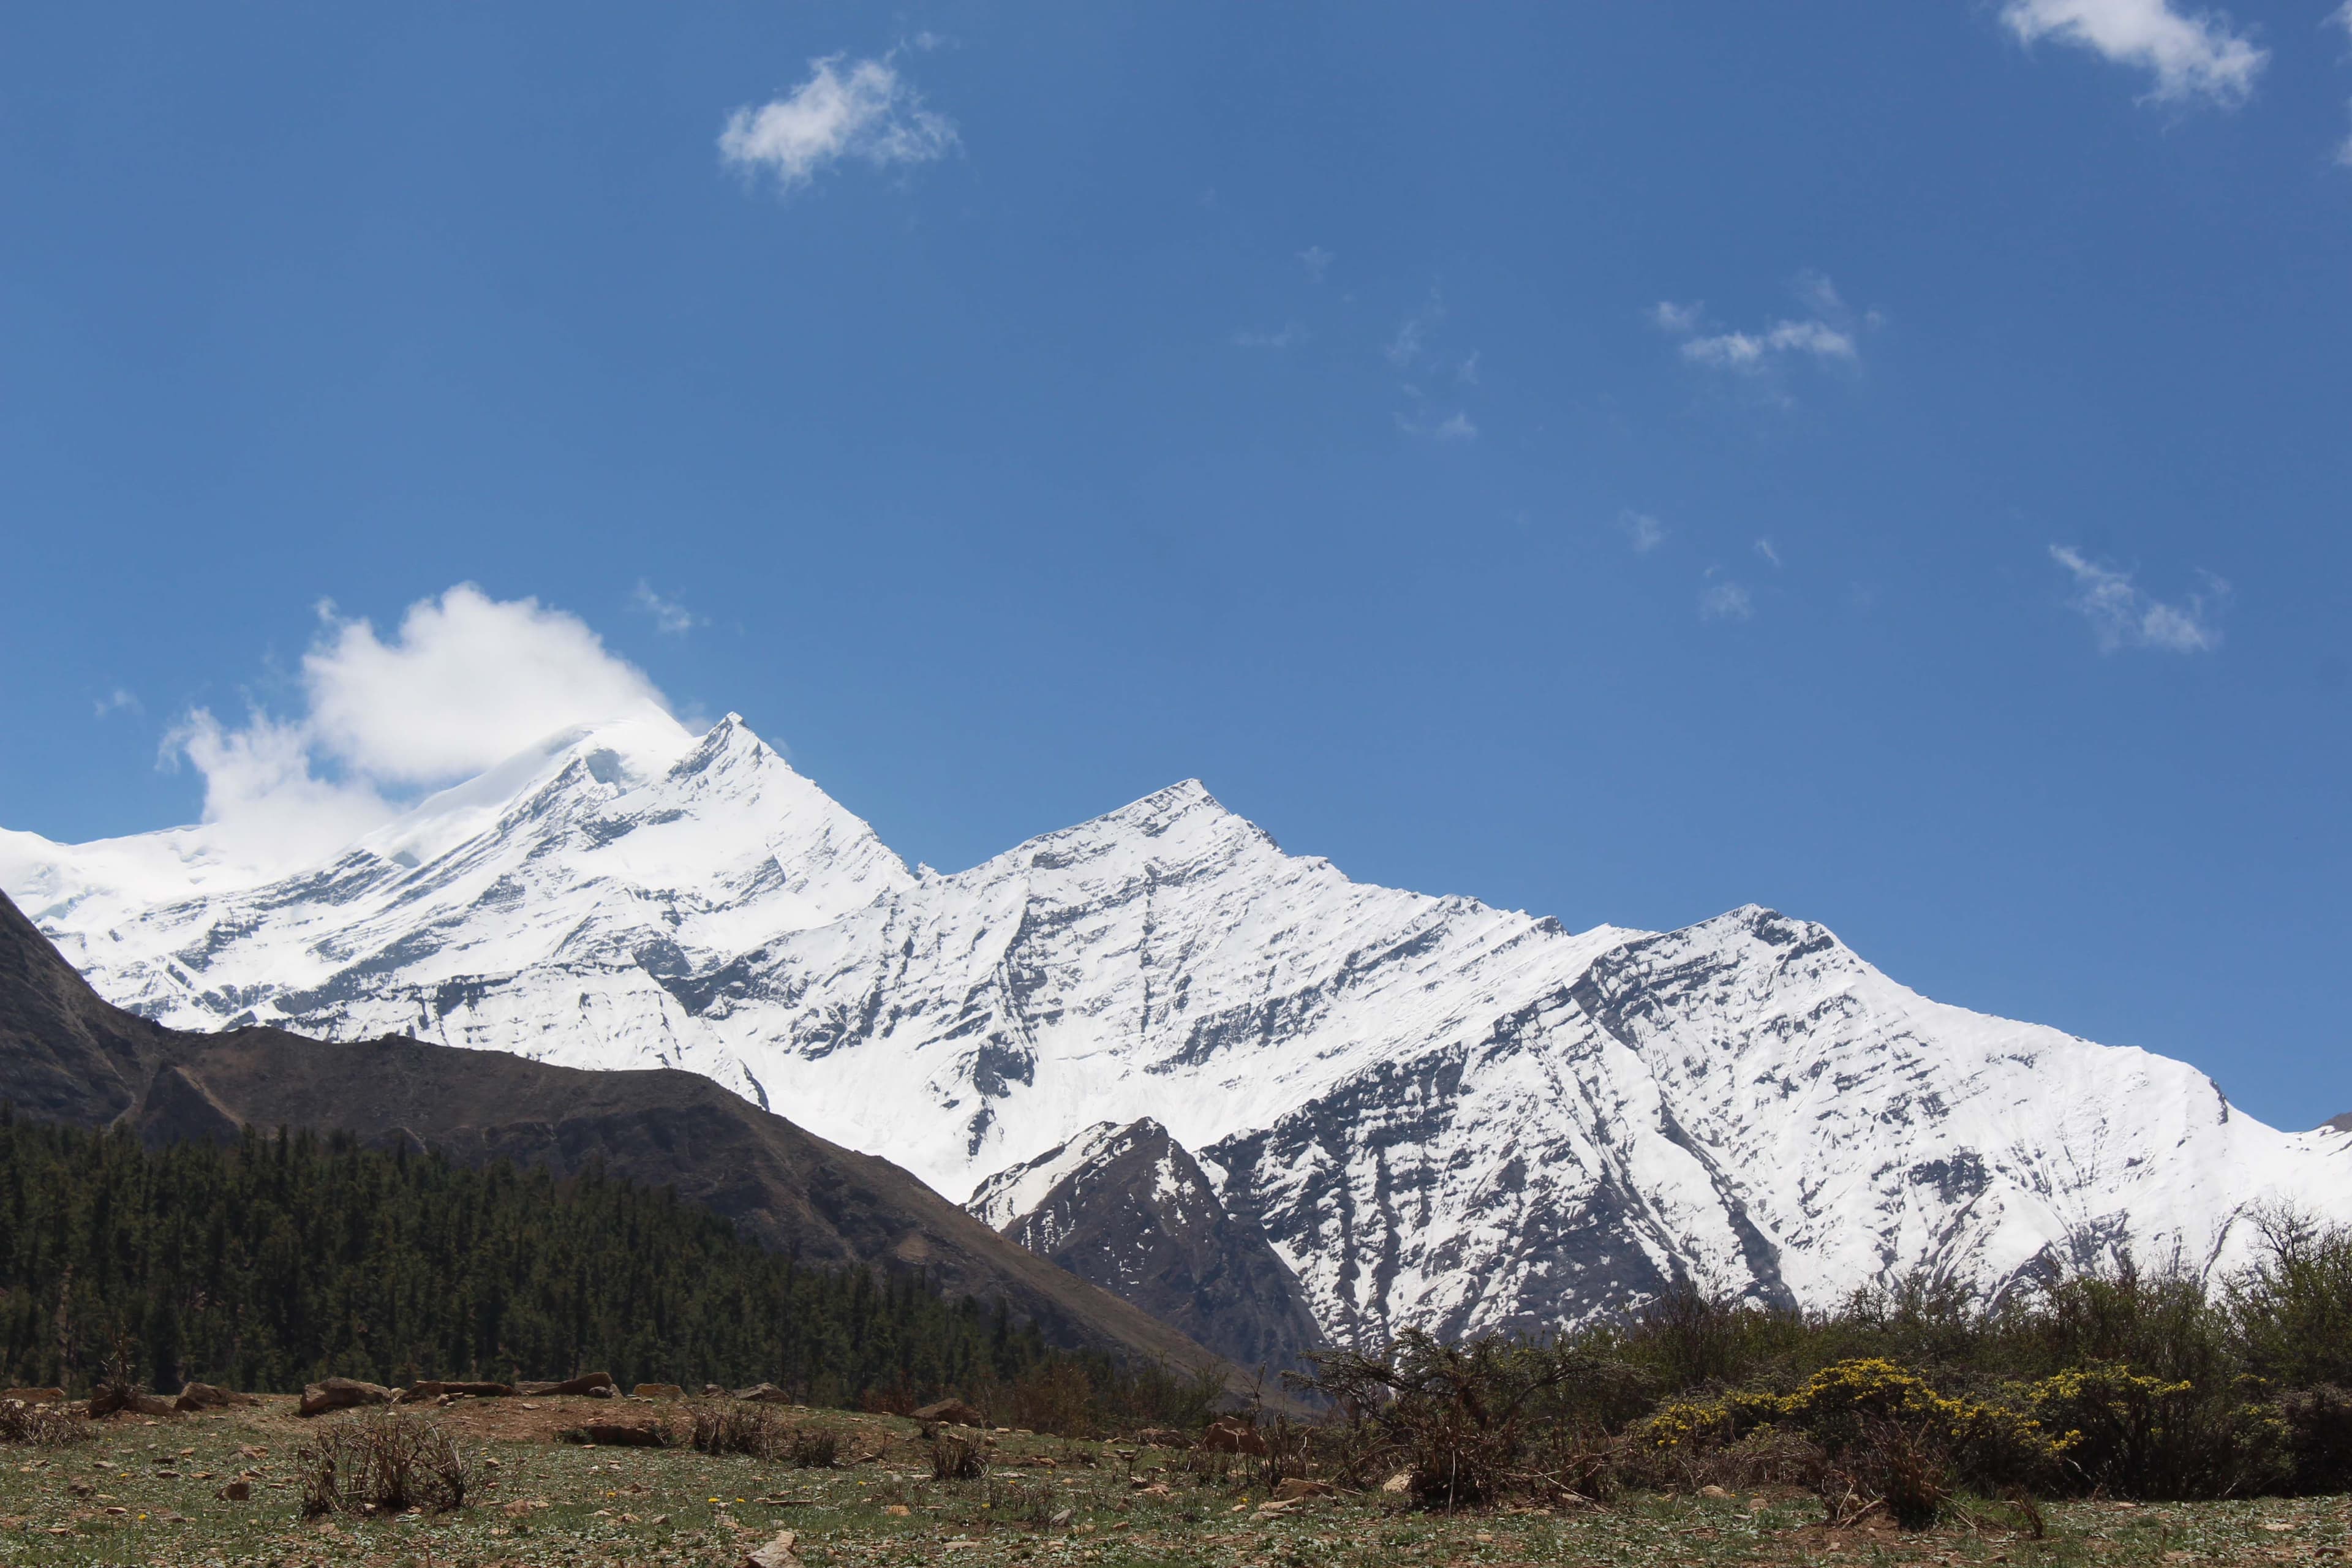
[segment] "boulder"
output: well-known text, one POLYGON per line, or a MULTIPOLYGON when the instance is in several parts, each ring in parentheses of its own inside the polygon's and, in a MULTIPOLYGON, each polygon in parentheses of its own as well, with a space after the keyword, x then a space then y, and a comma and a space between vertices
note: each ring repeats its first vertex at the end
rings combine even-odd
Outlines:
POLYGON ((144 1416, 157 1417, 180 1414, 176 1399, 150 1393, 134 1393, 127 1395, 121 1408, 130 1413, 144 1416))
POLYGON ((1285 1501, 1334 1496, 1337 1489, 1328 1482, 1293 1477, 1283 1479, 1272 1493, 1274 1500, 1285 1501))
POLYGON ((632 1390, 633 1396, 641 1399, 681 1399, 687 1396, 683 1386, 673 1384, 640 1383, 632 1390))
POLYGON ((1227 1417, 1212 1424, 1204 1432, 1199 1445, 1203 1451, 1262 1456, 1267 1452, 1267 1445, 1253 1426, 1245 1426, 1236 1419, 1227 1417))
POLYGON ((28 1405, 60 1403, 67 1397, 62 1388, 16 1387, 0 1391, 0 1400, 14 1401, 28 1405))
POLYGON ((790 1394, 772 1384, 765 1382, 734 1392, 733 1397, 739 1400, 767 1404, 789 1405, 794 1403, 790 1394))
POLYGON ((793 1531, 783 1531, 763 1544, 747 1552, 740 1562, 740 1568, 798 1568, 800 1561, 793 1551, 797 1536, 793 1531))
POLYGON ((1141 1446, 1175 1449, 1184 1449, 1192 1447, 1192 1440, 1186 1434, 1172 1429, 1145 1428, 1134 1434, 1134 1441, 1141 1446))
POLYGON ((183 1413, 254 1405, 259 1403, 253 1396, 206 1384, 192 1382, 184 1384, 174 1401, 176 1408, 183 1413))
POLYGON ((951 1398, 940 1401, 915 1410, 911 1415, 917 1421, 928 1423, 945 1423, 974 1426, 985 1426, 988 1419, 979 1409, 961 1400, 951 1398))
POLYGON ((240 1502, 249 1500, 251 1496, 251 1485, 248 1479, 239 1479, 228 1482, 216 1490, 215 1497, 221 1500, 240 1502))
POLYGON ((532 1396, 595 1395, 601 1391, 609 1394, 615 1386, 609 1373, 594 1372, 562 1381, 543 1382, 524 1382, 518 1386, 520 1394, 532 1396))
POLYGON ((659 1447, 667 1447, 668 1436, 660 1426, 644 1423, 591 1422, 561 1434, 565 1440, 599 1446, 659 1447))
POLYGON ((478 1382, 427 1380, 418 1382, 401 1391, 395 1397, 395 1403, 419 1403, 446 1396, 510 1397, 517 1394, 516 1386, 492 1382, 478 1382))
POLYGON ((306 1386, 297 1411, 301 1417, 311 1417, 336 1410, 362 1405, 384 1404, 392 1398, 393 1391, 381 1385, 343 1377, 331 1377, 306 1386))

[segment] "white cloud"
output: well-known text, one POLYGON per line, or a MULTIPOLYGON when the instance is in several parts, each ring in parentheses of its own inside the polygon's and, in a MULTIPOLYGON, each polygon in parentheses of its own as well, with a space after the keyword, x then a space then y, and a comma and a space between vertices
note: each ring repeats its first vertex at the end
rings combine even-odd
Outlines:
POLYGON ((1783 321, 1759 333, 1735 331, 1691 339, 1681 345, 1682 355, 1695 363, 1738 369, 1759 367, 1769 354, 1798 352, 1822 359, 1853 360, 1858 356, 1853 337, 1820 321, 1783 321))
POLYGON ((810 183, 822 169, 844 158, 856 158, 877 166, 928 162, 943 156, 958 141, 950 120, 923 107, 920 96, 902 78, 888 58, 845 62, 839 54, 811 61, 812 76, 782 98, 734 110, 718 142, 723 161, 752 171, 768 170, 786 190, 810 183))
POLYGON ((1782 558, 1769 537, 1757 539, 1754 546, 1756 552, 1776 568, 1781 567, 1782 558))
POLYGON ((1666 530, 1657 518, 1630 510, 1621 511, 1616 525, 1627 534, 1630 546, 1634 552, 1645 554, 1656 549, 1666 538, 1666 530))
POLYGON ((2269 55, 2233 29, 2226 16, 2217 12, 2183 13, 2168 0, 2006 0, 2000 17, 2022 43, 2051 38, 2091 49, 2110 61, 2146 69, 2156 79, 2153 97, 2162 101, 2202 98, 2227 106, 2248 99, 2269 55))
POLYGON ((663 596, 641 578, 632 595, 633 607, 653 617, 656 630, 666 635, 683 636, 708 623, 706 619, 692 613, 678 599, 663 596))
POLYGON ((1246 348, 1285 349, 1307 341, 1309 332, 1301 323, 1290 321, 1276 331, 1268 331, 1247 330, 1238 331, 1233 334, 1232 341, 1235 345, 1246 348))
POLYGON ((2069 546, 2052 544, 2050 556, 2072 574, 2077 593, 2068 603, 2090 624, 2100 650, 2106 654, 2131 647, 2182 653, 2210 652, 2221 646, 2222 634, 2211 618, 2229 599, 2229 584, 2208 574, 2208 593, 2191 595, 2182 605, 2159 602, 2138 588, 2130 574, 2091 561, 2069 546))
POLYGON ((1330 266, 1336 259, 1335 254, 1318 246, 1311 246, 1297 254, 1297 258, 1311 282, 1318 284, 1323 281, 1330 266))
POLYGON ((1746 620, 1752 617, 1754 609, 1752 595, 1747 587, 1736 581, 1722 579, 1708 582, 1701 590, 1699 612, 1703 619, 1727 619, 1746 620))
POLYGON ((303 659, 303 681, 310 706, 307 731, 323 752, 362 774, 395 786, 442 784, 484 769, 535 741, 573 724, 620 716, 666 703, 644 673, 610 653, 584 622, 530 599, 496 602, 469 584, 409 606, 392 641, 382 640, 370 622, 329 620, 320 638, 303 659))
MULTIPOLYGON (((1667 335, 1680 339, 1679 352, 1687 362, 1743 373, 1760 373, 1779 359, 1794 356, 1823 363, 1858 363, 1859 351, 1853 315, 1828 278, 1807 272, 1797 279, 1796 295, 1813 313, 1802 319, 1785 319, 1754 331, 1709 331, 1703 304, 1660 301, 1648 312, 1653 324, 1667 335)), ((1874 314, 1864 321, 1874 324, 1874 314)))
POLYGON ((1385 357, 1399 370, 1407 370, 1422 361, 1425 353, 1431 331, 1444 319, 1446 312, 1442 296, 1433 289, 1427 302, 1417 311, 1406 317, 1400 324, 1395 334, 1382 351, 1385 357))
POLYGON ((362 780, 323 780, 313 771, 312 739, 300 722, 281 722, 256 711, 243 729, 227 730, 206 709, 197 708, 164 739, 166 762, 184 757, 205 779, 204 821, 214 826, 213 841, 233 860, 264 865, 292 866, 331 853, 388 819, 394 809, 373 786, 362 780))
POLYGON ((143 711, 143 706, 135 694, 122 687, 116 687, 107 695, 94 702, 95 717, 102 720, 114 711, 122 710, 136 714, 143 711))
POLYGON ((1475 385, 1479 384, 1479 363, 1480 354, 1478 351, 1474 351, 1457 367, 1455 377, 1456 382, 1462 384, 1475 385))

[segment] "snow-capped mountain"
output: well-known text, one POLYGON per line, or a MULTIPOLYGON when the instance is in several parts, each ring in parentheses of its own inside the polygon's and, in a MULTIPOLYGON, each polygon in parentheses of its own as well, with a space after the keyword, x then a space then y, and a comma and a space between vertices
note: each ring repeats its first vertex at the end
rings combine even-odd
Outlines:
MULTIPOLYGON (((1144 1222, 1101 1205, 1178 1155, 1228 1220, 1263 1232, 1324 1332, 1352 1341, 1414 1323, 1452 1331, 1544 1326, 1613 1310, 1677 1277, 1810 1306, 1929 1267, 1993 1288, 2042 1260, 2116 1253, 2215 1268, 2241 1257, 2249 1206, 2281 1200, 2352 1219, 2352 1135, 2278 1132, 2240 1114, 2187 1065, 1931 1003, 1876 972, 1822 927, 1750 907, 1664 935, 1603 927, 1572 933, 1552 920, 1353 882, 1324 859, 1291 856, 1190 781, 952 875, 914 871, 732 717, 698 739, 655 714, 557 738, 299 874, 237 887, 172 882, 167 851, 132 839, 81 847, 0 834, 0 882, 110 1000, 183 1028, 254 1020, 345 1039, 394 1031, 580 1066, 675 1065, 699 1070, 829 1139, 894 1160, 1038 1246, 1144 1222)), ((1154 1220, 1167 1235, 1205 1236, 1215 1216, 1179 1202, 1154 1220)), ((1158 1253, 1162 1293, 1205 1266, 1181 1246, 1158 1253)))

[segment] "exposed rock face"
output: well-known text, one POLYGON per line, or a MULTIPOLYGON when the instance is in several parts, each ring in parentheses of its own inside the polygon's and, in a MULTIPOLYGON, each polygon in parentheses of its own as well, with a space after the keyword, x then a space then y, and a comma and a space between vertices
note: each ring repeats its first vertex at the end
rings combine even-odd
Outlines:
MULTIPOLYGON (((1593 928, 1352 881, 1323 859, 1294 856, 1189 781, 953 875, 913 872, 733 719, 698 738, 643 722, 557 740, 297 876, 235 883, 168 838, 69 847, 0 833, 0 885, 28 892, 39 919, 115 999, 187 1027, 278 1022, 352 1041, 396 1031, 585 1067, 682 1066, 783 1110, 827 1141, 890 1158, 956 1199, 1017 1166, 1055 1173, 1029 1205, 994 1206, 992 1218, 1223 1343, 1288 1346, 1298 1330, 1277 1279, 1234 1233, 1255 1224, 1324 1334, 1362 1342, 1414 1324, 1454 1331, 1553 1327, 1614 1311, 1676 1279, 1814 1308, 1926 1268, 1992 1290, 2047 1265, 2116 1257, 2217 1269, 2245 1257, 2248 1210, 2276 1200, 2352 1219, 2352 1136, 2263 1128, 2186 1065, 1932 1003, 1874 970, 1823 927, 1751 905, 1668 934, 1593 928), (1192 1161, 1214 1204, 1151 1200, 1054 1163, 1099 1123, 1116 1131, 1150 1119, 1192 1161)), ((197 1136, 244 1113, 218 1073, 121 1076, 106 1032, 61 1035, 25 1072, 28 1092, 94 1119, 140 1100, 152 1126, 197 1136)), ((694 1125, 651 1131, 614 1104, 604 1122, 634 1138, 700 1137, 722 1119, 698 1102, 694 1125)), ((402 1114, 379 1118, 384 1136, 446 1137, 402 1114)), ((519 1116, 465 1136, 529 1142, 519 1116)))
POLYGON ((975 1192, 968 1208, 1007 1236, 1079 1276, 1128 1299, 1244 1367, 1287 1369, 1323 1340, 1294 1274, 1254 1222, 1234 1218, 1201 1165, 1155 1121, 1146 1118, 1122 1128, 1101 1122, 1054 1150, 990 1178, 975 1192))
POLYGON ((394 1397, 394 1390, 370 1383, 341 1377, 331 1377, 306 1386, 298 1407, 298 1414, 303 1417, 312 1417, 333 1411, 363 1405, 385 1404, 394 1397))

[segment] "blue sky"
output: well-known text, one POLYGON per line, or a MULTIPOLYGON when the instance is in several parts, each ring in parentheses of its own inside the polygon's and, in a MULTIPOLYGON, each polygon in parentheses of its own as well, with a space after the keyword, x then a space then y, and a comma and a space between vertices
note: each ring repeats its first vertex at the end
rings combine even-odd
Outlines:
MULTIPOLYGON (((576 616, 688 714, 737 710, 908 857, 954 868, 1192 774, 1282 840, 1367 879, 1619 924, 1674 927, 1751 900, 1821 921, 1927 994, 2192 1059, 2255 1115, 2296 1127, 2352 1107, 2345 1011, 2352 590, 2352 23, 2323 3, 2192 11, 2163 0, 1938 0, 1906 5, 985 5, 17 7, 0 51, 1 825, 74 840, 194 820, 207 799, 190 718, 249 739, 257 713, 330 784, 376 764, 333 744, 302 659, 462 584, 576 616)), ((425 761, 362 780, 394 795, 432 781, 425 761)))

